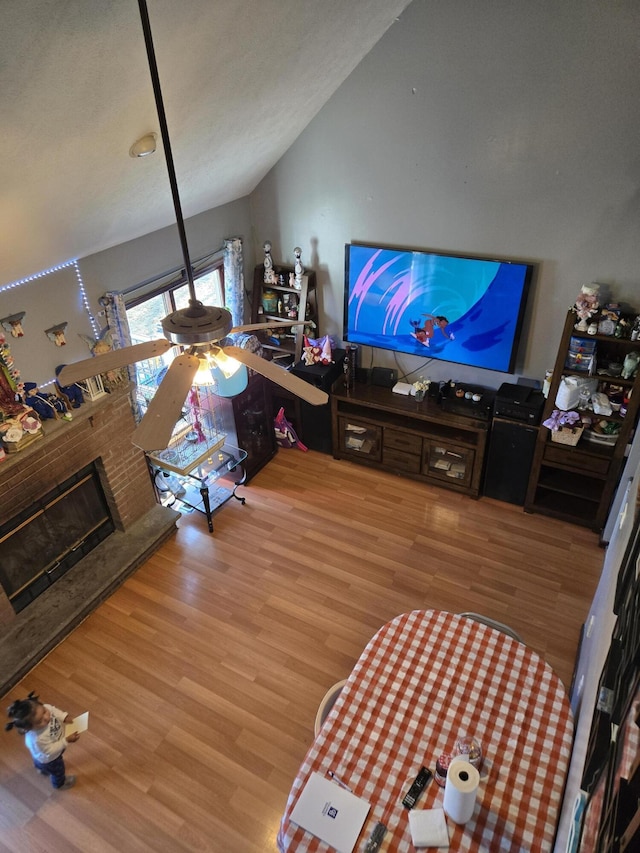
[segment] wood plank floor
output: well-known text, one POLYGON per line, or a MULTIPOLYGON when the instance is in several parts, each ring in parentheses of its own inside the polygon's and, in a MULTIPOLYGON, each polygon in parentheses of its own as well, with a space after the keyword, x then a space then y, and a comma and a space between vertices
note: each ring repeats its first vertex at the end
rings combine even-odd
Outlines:
POLYGON ((232 500, 215 517, 215 535, 208 533, 203 515, 183 515, 178 532, 4 699, 4 706, 31 690, 74 715, 89 710, 91 729, 66 751, 68 771, 79 776, 74 790, 57 792, 34 770, 20 735, 5 732, 0 753, 0 851, 52 853, 134 851, 215 851, 221 853, 262 853, 276 849, 275 836, 291 782, 311 741, 316 707, 328 686, 347 675, 372 634, 391 617, 412 609, 475 610, 508 623, 553 666, 566 685, 570 684, 580 630, 595 590, 604 554, 594 533, 488 499, 472 499, 313 453, 281 452, 242 492, 247 505, 232 500))

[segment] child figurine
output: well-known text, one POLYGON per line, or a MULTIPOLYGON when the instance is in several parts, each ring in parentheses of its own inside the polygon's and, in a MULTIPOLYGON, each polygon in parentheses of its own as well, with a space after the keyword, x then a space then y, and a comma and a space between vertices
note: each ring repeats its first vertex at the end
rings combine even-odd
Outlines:
POLYGON ((573 309, 580 321, 574 327, 579 331, 588 331, 588 321, 597 313, 599 306, 599 284, 594 282, 588 285, 583 285, 576 299, 573 309))
MULTIPOLYGON (((75 409, 79 408, 84 402, 84 397, 81 387, 76 383, 66 386, 62 386, 56 381, 56 388, 63 398, 67 400, 70 406, 75 409)), ((66 365, 62 364, 55 367, 56 378, 66 365)))
POLYGON ((36 383, 32 382, 24 383, 25 404, 33 409, 42 420, 60 417, 67 420, 71 420, 71 416, 64 402, 59 398, 52 394, 46 394, 40 391, 36 383))
POLYGON ((5 725, 6 732, 16 727, 20 734, 25 736, 25 743, 30 752, 36 769, 42 774, 50 777, 52 785, 55 789, 69 789, 75 784, 76 776, 66 774, 63 753, 68 742, 76 742, 79 738, 79 732, 74 732, 65 738, 64 724, 72 721, 67 713, 49 704, 41 703, 38 696, 31 691, 27 698, 14 701, 7 712, 12 721, 5 725))

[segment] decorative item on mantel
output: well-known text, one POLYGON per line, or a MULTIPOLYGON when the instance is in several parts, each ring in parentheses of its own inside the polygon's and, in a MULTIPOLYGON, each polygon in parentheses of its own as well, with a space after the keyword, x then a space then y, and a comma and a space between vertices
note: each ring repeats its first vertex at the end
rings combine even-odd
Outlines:
POLYGON ((24 393, 23 397, 25 404, 33 409, 41 420, 54 419, 72 420, 72 416, 63 400, 55 394, 48 393, 41 391, 36 382, 24 382, 24 393))
POLYGON ((98 374, 99 375, 82 380, 77 383, 82 390, 83 394, 92 402, 104 396, 108 393, 105 389, 102 376, 98 374))
MULTIPOLYGON (((107 325, 99 334, 95 339, 83 334, 78 335, 87 345, 92 355, 95 356, 110 352, 113 348, 113 336, 111 330, 107 325)), ((102 392, 109 393, 125 386, 128 381, 128 373, 126 368, 117 368, 119 369, 110 370, 100 375, 100 383, 102 386, 102 392)), ((98 378, 94 376, 94 381, 98 378)), ((101 392, 97 396, 102 396, 101 392)))
POLYGON ((14 366, 13 359, 4 334, 0 333, 0 446, 8 453, 18 452, 38 438, 42 437, 42 425, 37 415, 32 408, 24 404, 20 398, 23 388, 19 372, 14 366))

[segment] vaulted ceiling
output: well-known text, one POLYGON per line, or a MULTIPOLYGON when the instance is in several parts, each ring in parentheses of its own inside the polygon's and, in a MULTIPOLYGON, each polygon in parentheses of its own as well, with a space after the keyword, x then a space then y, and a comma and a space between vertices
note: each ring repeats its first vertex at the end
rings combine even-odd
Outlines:
MULTIPOLYGON (((135 159, 128 154, 132 143, 149 131, 159 131, 137 0, 2 0, 0 41, 0 286, 75 257, 83 257, 176 222, 161 143, 156 155, 135 159)), ((248 195, 408 4, 407 0, 147 0, 181 201, 185 218, 248 195)))

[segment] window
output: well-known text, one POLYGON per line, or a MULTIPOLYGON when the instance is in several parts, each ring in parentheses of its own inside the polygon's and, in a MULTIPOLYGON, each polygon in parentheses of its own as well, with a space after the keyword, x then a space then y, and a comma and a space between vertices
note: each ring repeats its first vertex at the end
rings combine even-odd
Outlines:
MULTIPOLYGON (((161 322, 166 315, 176 310, 187 307, 189 299, 189 289, 186 277, 183 273, 178 277, 173 273, 171 280, 163 282, 158 279, 133 288, 126 299, 126 311, 132 343, 137 344, 146 341, 155 340, 164 337, 161 322)), ((159 357, 136 363, 135 368, 139 401, 144 411, 172 360, 179 351, 179 347, 174 347, 159 357)), ((194 285, 197 299, 206 305, 224 305, 224 276, 223 259, 221 257, 194 272, 194 285)))

